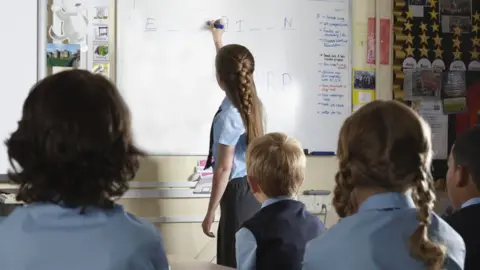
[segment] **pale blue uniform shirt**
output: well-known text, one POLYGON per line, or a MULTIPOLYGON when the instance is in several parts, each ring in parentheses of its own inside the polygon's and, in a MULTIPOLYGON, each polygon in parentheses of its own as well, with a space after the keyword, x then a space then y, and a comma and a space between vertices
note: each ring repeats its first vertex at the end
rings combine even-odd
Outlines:
MULTIPOLYGON (((235 147, 235 151, 230 179, 240 178, 246 176, 246 169, 245 156, 247 148, 247 138, 245 132, 245 128, 241 116, 239 112, 227 97, 226 97, 220 106, 221 112, 217 114, 213 121, 213 139, 212 152, 214 161, 218 160, 218 155, 219 145, 233 146, 235 147)), ((215 162, 213 166, 215 169, 215 162)))
POLYGON ((11 270, 142 270, 165 270, 170 269, 168 263, 162 242, 161 236, 153 224, 143 221, 124 211, 123 207, 116 205, 112 210, 103 210, 95 208, 88 208, 85 214, 80 214, 80 209, 71 209, 52 204, 33 204, 16 208, 11 214, 0 223, 0 269, 11 270))
POLYGON ((472 205, 479 204, 480 204, 480 197, 476 197, 478 198, 473 198, 467 201, 461 205, 461 208, 464 208, 472 205))
MULTIPOLYGON (((257 245, 255 237, 249 229, 242 227, 236 234, 236 252, 237 270, 248 270, 255 269, 256 263, 256 253, 257 245)), ((262 205, 261 208, 268 206, 279 201, 293 199, 289 197, 279 197, 265 200, 262 205)))
MULTIPOLYGON (((361 204, 357 213, 342 220, 321 236, 309 242, 305 253, 304 270, 351 270, 355 269, 368 270, 426 270, 423 262, 417 260, 410 256, 409 237, 417 229, 418 223, 416 218, 417 212, 413 200, 409 195, 398 193, 384 193, 372 196, 361 204)), ((445 269, 450 270, 463 270, 465 254, 465 245, 462 237, 444 221, 434 214, 429 229, 430 238, 445 245, 447 247, 445 269)))

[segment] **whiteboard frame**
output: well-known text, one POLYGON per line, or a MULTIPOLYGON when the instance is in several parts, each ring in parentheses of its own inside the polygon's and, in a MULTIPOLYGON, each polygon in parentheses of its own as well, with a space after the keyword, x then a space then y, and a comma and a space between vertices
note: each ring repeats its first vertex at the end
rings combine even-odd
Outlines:
MULTIPOLYGON (((349 117, 353 112, 353 43, 353 23, 354 25, 353 16, 353 0, 309 0, 312 1, 317 1, 334 2, 347 3, 348 7, 349 25, 349 44, 348 48, 349 60, 348 79, 350 83, 349 97, 349 101, 348 106, 350 110, 349 114, 346 116, 349 117)), ((110 79, 116 84, 117 70, 118 70, 116 64, 118 55, 117 48, 117 34, 119 30, 117 26, 119 18, 117 15, 118 13, 117 8, 118 2, 114 0, 110 0, 111 2, 111 15, 108 16, 110 17, 109 26, 112 34, 109 36, 110 48, 113 48, 112 57, 110 64, 110 79)), ((173 157, 177 156, 182 157, 191 157, 189 156, 198 157, 203 157, 207 155, 207 150, 205 155, 191 154, 178 154, 174 153, 170 154, 162 154, 148 153, 147 151, 148 156, 164 156, 173 157)), ((333 154, 336 156, 336 153, 333 154)))
MULTIPOLYGON (((37 5, 37 65, 37 82, 47 76, 46 56, 45 58, 47 39, 48 15, 48 0, 40 0, 36 1, 37 5)), ((4 183, 9 181, 7 174, 2 173, 0 176, 0 183, 4 183)))
POLYGON ((47 61, 45 56, 47 40, 48 16, 48 0, 39 0, 37 7, 37 81, 41 80, 47 76, 47 61))

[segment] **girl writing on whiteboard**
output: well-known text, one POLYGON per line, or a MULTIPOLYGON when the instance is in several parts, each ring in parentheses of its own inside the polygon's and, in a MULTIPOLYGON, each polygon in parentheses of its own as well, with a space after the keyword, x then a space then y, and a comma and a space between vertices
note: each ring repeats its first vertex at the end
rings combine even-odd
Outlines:
POLYGON ((221 214, 217 238, 217 264, 236 268, 235 249, 235 234, 244 221, 248 220, 252 215, 260 209, 260 205, 254 197, 247 182, 246 175, 245 155, 248 143, 255 137, 263 135, 263 113, 262 104, 257 95, 253 75, 255 64, 254 59, 250 51, 243 46, 234 44, 222 47, 222 40, 223 30, 214 28, 212 21, 211 30, 217 53, 215 61, 217 80, 220 87, 225 93, 225 97, 213 120, 210 135, 210 143, 209 156, 207 160, 207 168, 213 165, 214 171, 211 195, 206 215, 202 225, 203 232, 210 237, 215 237, 211 230, 211 226, 214 220, 216 210, 220 204, 221 214))

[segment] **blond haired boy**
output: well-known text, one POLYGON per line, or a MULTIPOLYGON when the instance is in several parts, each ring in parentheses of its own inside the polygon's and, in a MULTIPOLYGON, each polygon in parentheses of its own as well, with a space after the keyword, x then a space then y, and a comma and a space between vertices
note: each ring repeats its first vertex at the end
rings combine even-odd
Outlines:
POLYGON ((292 270, 301 269, 306 243, 318 236, 326 229, 319 219, 308 212, 304 204, 293 199, 304 180, 306 167, 306 157, 299 142, 282 133, 270 133, 255 139, 249 144, 246 156, 247 178, 253 194, 262 205, 262 209, 249 220, 245 222, 236 235, 236 252, 237 266, 239 270, 256 269, 273 269, 278 270, 285 269, 292 270))

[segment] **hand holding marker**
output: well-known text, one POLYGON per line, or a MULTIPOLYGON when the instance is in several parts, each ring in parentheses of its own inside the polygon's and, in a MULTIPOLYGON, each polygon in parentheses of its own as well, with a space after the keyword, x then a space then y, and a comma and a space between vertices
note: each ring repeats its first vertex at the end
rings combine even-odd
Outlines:
POLYGON ((217 19, 219 20, 211 21, 207 21, 206 25, 212 28, 219 29, 224 29, 225 24, 225 20, 223 19, 217 19))
POLYGON ((212 20, 207 22, 206 25, 209 29, 212 35, 215 45, 217 52, 223 47, 222 42, 222 38, 223 34, 225 31, 225 20, 223 19, 219 19, 214 21, 212 20))

